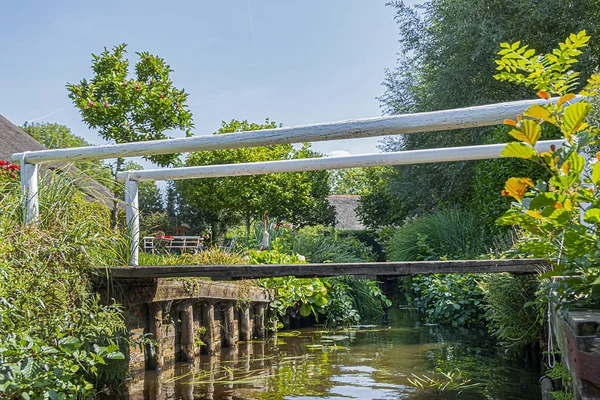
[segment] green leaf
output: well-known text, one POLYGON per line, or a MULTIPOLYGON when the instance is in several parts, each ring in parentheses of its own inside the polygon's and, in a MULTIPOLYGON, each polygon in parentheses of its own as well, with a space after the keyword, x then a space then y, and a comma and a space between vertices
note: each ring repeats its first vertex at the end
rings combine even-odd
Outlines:
POLYGON ((113 360, 121 360, 125 359, 125 357, 123 353, 119 351, 113 351, 105 356, 104 358, 106 359, 113 360))
POLYGON ((521 125, 514 129, 509 132, 510 135, 514 137, 518 140, 526 143, 534 147, 541 134, 541 129, 539 125, 536 121, 532 120, 523 120, 521 125))
POLYGON ((598 185, 600 182, 600 163, 597 163, 592 166, 592 171, 591 178, 594 185, 598 185))
POLYGON ((547 206, 554 205, 557 201, 556 197, 553 193, 549 193, 541 193, 532 199, 529 205, 529 209, 534 210, 538 210, 542 208, 547 206))
POLYGON ((308 304, 302 304, 300 308, 300 313, 304 318, 312 313, 312 306, 308 304))
POLYGON ((584 214, 584 220, 585 222, 594 223, 599 223, 600 221, 600 208, 589 208, 584 214))
POLYGON ((564 109, 564 112, 562 128, 565 133, 569 136, 575 131, 576 131, 583 122, 585 122, 592 108, 591 104, 585 101, 581 101, 570 105, 564 109))
POLYGON ((531 160, 537 158, 537 154, 535 150, 531 146, 521 143, 515 142, 511 142, 506 145, 500 154, 501 157, 513 157, 526 159, 531 160))

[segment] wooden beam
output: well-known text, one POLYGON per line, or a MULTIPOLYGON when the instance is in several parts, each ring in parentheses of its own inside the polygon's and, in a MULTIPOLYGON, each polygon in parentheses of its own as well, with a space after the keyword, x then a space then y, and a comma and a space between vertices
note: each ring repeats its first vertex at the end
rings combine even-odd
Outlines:
MULTIPOLYGON (((171 168, 121 172, 116 175, 119 181, 133 180, 138 181, 157 181, 223 177, 232 176, 243 176, 290 172, 299 172, 364 167, 398 165, 408 165, 428 163, 478 160, 498 158, 506 143, 470 146, 415 150, 333 157, 327 157, 273 161, 216 165, 208 165, 192 167, 171 168)), ((564 144, 562 140, 539 141, 535 147, 540 151, 548 151, 552 145, 558 148, 564 144)))
POLYGON ((104 266, 99 268, 101 274, 109 273, 114 279, 130 279, 176 277, 208 277, 214 280, 231 280, 289 276, 304 277, 321 277, 345 275, 403 276, 421 274, 450 273, 495 273, 504 272, 529 274, 547 270, 550 266, 546 261, 539 259, 505 259, 503 260, 462 260, 440 261, 398 262, 366 263, 293 264, 249 265, 186 265, 164 266, 110 267, 108 272, 104 266))
MULTIPOLYGON (((34 164, 59 161, 70 162, 85 160, 155 155, 199 151, 252 147, 268 145, 324 141, 437 131, 497 125, 507 118, 513 118, 533 104, 543 104, 548 100, 536 99, 430 112, 351 120, 285 128, 271 129, 221 135, 202 135, 185 138, 61 149, 28 152, 24 154, 24 161, 34 164)), ((23 156, 23 152, 12 155, 13 161, 19 161, 23 156)))

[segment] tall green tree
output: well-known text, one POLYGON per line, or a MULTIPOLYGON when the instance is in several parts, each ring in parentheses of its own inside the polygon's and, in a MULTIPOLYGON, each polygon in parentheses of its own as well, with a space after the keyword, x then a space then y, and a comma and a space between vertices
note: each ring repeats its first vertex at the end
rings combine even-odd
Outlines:
MULTIPOLYGON (((146 52, 136 53, 139 59, 135 65, 133 75, 129 71, 129 61, 126 57, 126 44, 120 44, 110 50, 106 49, 98 55, 92 54, 92 64, 93 76, 90 80, 84 79, 77 84, 67 83, 67 89, 75 107, 79 109, 83 121, 91 128, 96 129, 102 138, 112 143, 122 143, 166 139, 170 137, 165 133, 172 130, 182 130, 190 137, 193 126, 192 115, 187 106, 188 93, 175 87, 170 76, 173 71, 164 59, 146 52)), ((177 159, 176 155, 147 156, 148 159, 161 166, 167 166, 177 159)), ((118 158, 114 167, 115 174, 123 169, 124 159, 118 158)), ((112 219, 116 220, 116 206, 112 219)))
MULTIPOLYGON (((225 227, 241 222, 245 224, 248 236, 252 221, 268 212, 270 217, 282 221, 286 221, 301 225, 317 223, 332 224, 335 219, 333 210, 326 199, 330 192, 329 183, 329 175, 327 171, 301 173, 289 173, 219 178, 177 181, 176 186, 181 198, 182 211, 187 210, 198 218, 202 214, 205 218, 209 218, 214 236, 225 227)), ((242 163, 316 157, 321 155, 311 150, 308 144, 297 150, 292 145, 284 144, 257 147, 192 153, 186 160, 186 166, 242 163)), ((222 127, 214 134, 222 134, 274 128, 279 127, 276 123, 267 119, 264 124, 233 120, 228 123, 223 122, 222 127)))
POLYGON ((343 169, 333 170, 330 172, 331 180, 332 194, 337 195, 362 195, 366 193, 368 188, 368 177, 367 168, 354 168, 350 169, 343 169))
MULTIPOLYGON (((496 70, 495 57, 497 43, 520 41, 543 52, 550 51, 556 42, 571 33, 586 29, 591 35, 590 50, 576 66, 585 80, 597 66, 600 55, 600 2, 596 0, 516 0, 508 2, 491 0, 429 0, 415 6, 408 6, 401 1, 388 2, 389 6, 394 9, 399 31, 399 54, 397 67, 387 71, 383 84, 386 92, 379 98, 384 113, 388 115, 463 107, 519 99, 533 98, 535 94, 531 89, 506 85, 493 79, 496 70)), ((406 210, 407 215, 429 211, 448 205, 465 207, 471 204, 475 192, 473 182, 475 162, 461 162, 397 167, 388 184, 388 192, 396 198, 393 203, 406 210)), ((382 149, 391 151, 479 144, 488 142, 493 128, 444 132, 404 135, 398 139, 389 139, 383 142, 382 149)))

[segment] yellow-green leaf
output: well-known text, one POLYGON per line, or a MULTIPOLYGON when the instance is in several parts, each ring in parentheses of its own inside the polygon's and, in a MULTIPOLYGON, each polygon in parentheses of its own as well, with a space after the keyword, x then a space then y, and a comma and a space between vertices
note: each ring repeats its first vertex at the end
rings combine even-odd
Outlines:
POLYGON ((564 133, 569 137, 574 132, 579 129, 580 125, 586 120, 592 108, 591 104, 586 101, 580 101, 580 102, 572 104, 565 108, 564 112, 562 128, 564 133))
POLYGON ((541 129, 537 122, 533 120, 523 120, 521 124, 515 129, 509 132, 510 135, 516 138, 516 139, 534 146, 539 138, 541 133, 541 129))
POLYGON ((533 187, 534 185, 530 178, 516 178, 512 177, 514 178, 509 178, 505 185, 505 190, 507 194, 513 197, 518 201, 521 202, 529 186, 533 187))
POLYGON ((501 157, 513 157, 527 159, 531 159, 537 156, 536 151, 532 147, 522 143, 515 142, 511 142, 506 145, 500 154, 501 157))
POLYGON ((577 97, 576 96, 576 95, 572 93, 568 93, 564 95, 557 101, 557 106, 559 106, 577 97))
POLYGON ((556 125, 556 119, 552 114, 546 107, 538 105, 533 105, 527 109, 524 113, 524 115, 533 118, 546 121, 556 125))
POLYGON ((592 171, 591 178, 594 185, 598 185, 600 182, 600 163, 597 163, 592 166, 592 171))
POLYGON ((600 221, 600 209, 598 208, 589 208, 584 214, 584 220, 585 222, 594 223, 599 223, 600 221))

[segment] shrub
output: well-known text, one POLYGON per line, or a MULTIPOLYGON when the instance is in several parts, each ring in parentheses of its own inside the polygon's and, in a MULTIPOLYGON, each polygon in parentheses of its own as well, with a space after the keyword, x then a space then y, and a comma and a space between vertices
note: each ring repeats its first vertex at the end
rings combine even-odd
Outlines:
POLYGON ((376 231, 372 230, 346 230, 342 231, 337 231, 338 239, 351 238, 356 238, 363 244, 373 252, 373 258, 377 261, 381 262, 386 260, 385 253, 382 246, 379 241, 379 236, 376 231))
POLYGON ((383 316, 386 308, 391 306, 391 301, 386 297, 378 286, 376 281, 365 279, 360 279, 350 276, 341 276, 339 277, 329 278, 326 282, 330 288, 330 300, 327 310, 327 324, 335 326, 340 325, 357 324, 364 320, 368 320, 372 321, 383 316))
POLYGON ((476 279, 473 275, 423 275, 410 279, 404 286, 407 302, 424 314, 426 322, 433 323, 450 324, 455 327, 477 323, 483 323, 485 314, 484 297, 476 279))
MULTIPOLYGON (((510 200, 497 194, 503 190, 506 180, 512 176, 529 176, 535 179, 547 179, 549 174, 542 166, 519 159, 502 158, 478 161, 475 167, 474 194, 473 204, 479 215, 486 231, 494 235, 505 235, 508 229, 497 225, 496 221, 503 215, 510 206, 510 200)), ((503 143, 507 141, 508 131, 507 127, 498 127, 491 134, 488 143, 503 143)), ((558 137, 557 129, 552 129, 547 127, 542 130, 541 139, 554 139, 558 137)))
POLYGON ((487 252, 493 241, 485 235, 480 219, 472 212, 455 209, 446 209, 432 214, 416 217, 410 220, 397 230, 390 240, 383 244, 389 261, 404 261, 437 260, 441 258, 460 259, 475 258, 487 252))
MULTIPOLYGON (((438 211, 437 213, 414 218, 398 229, 384 245, 390 261, 409 261, 475 258, 486 252, 489 241, 484 235, 479 218, 471 212, 453 209, 438 211)), ((482 322, 484 318, 483 295, 474 276, 470 275, 422 275, 406 279, 403 288, 408 302, 425 315, 426 321, 432 323, 446 323, 458 326, 482 322)))
POLYGON ((371 261, 373 258, 371 249, 354 237, 340 237, 335 231, 331 232, 324 227, 320 226, 303 228, 291 235, 292 250, 296 253, 305 256, 308 261, 312 263, 345 263, 371 261))
POLYGON ((535 302, 537 292, 539 288, 538 276, 516 276, 504 274, 489 274, 484 276, 480 283, 484 294, 486 314, 490 331, 508 347, 520 349, 539 340, 543 336, 542 325, 544 314, 541 304, 535 302))
POLYGON ((40 219, 36 226, 21 226, 21 198, 18 180, 0 175, 0 392, 9 398, 85 398, 93 396, 107 384, 118 384, 124 380, 127 367, 124 354, 129 346, 128 335, 121 311, 117 306, 101 306, 92 292, 90 281, 96 266, 110 261, 115 236, 120 236, 109 229, 109 210, 102 206, 85 202, 82 195, 73 183, 55 174, 50 174, 40 181, 40 219))

